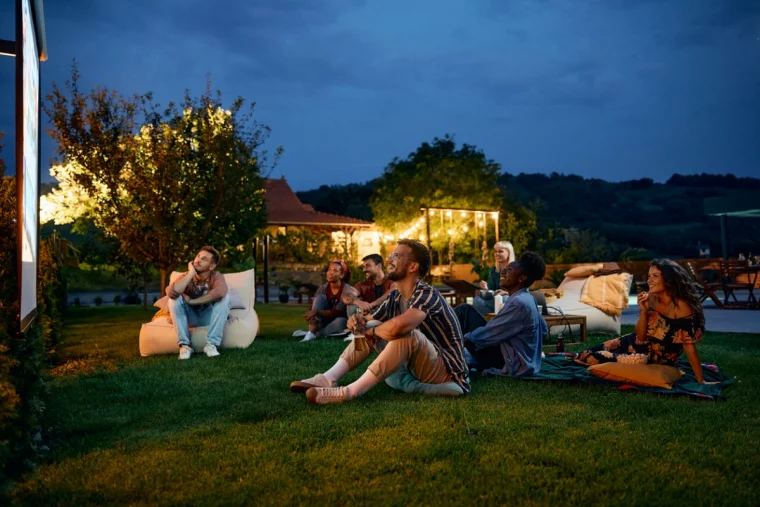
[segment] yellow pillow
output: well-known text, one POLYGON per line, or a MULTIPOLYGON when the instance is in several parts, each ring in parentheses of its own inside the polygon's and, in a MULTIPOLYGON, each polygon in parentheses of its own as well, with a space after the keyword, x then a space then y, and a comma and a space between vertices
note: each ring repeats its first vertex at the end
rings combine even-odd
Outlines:
POLYGON ((628 364, 611 362, 590 366, 588 369, 594 376, 609 380, 623 382, 641 386, 661 387, 667 389, 671 389, 673 384, 680 379, 684 373, 672 366, 657 364, 628 364))
POLYGON ((596 272, 602 269, 603 264, 599 263, 597 264, 592 264, 577 266, 568 270, 565 274, 566 277, 577 278, 583 278, 588 277, 592 275, 596 272))

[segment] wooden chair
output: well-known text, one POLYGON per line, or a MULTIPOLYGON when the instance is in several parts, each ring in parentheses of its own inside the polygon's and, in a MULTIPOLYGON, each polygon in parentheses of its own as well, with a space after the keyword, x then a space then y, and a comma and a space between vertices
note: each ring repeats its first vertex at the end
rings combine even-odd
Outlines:
POLYGON ((733 306, 745 306, 748 308, 757 303, 754 294, 754 285, 750 282, 747 276, 747 282, 739 282, 739 276, 744 275, 748 275, 748 263, 746 259, 741 260, 737 259, 730 259, 721 263, 722 267, 722 276, 724 277, 725 297, 725 304, 728 304, 728 299, 729 295, 733 297, 734 301, 733 306), (746 303, 738 301, 735 292, 737 290, 747 290, 749 294, 746 303))
POLYGON ((709 298, 715 303, 716 307, 721 308, 725 305, 723 303, 718 297, 716 293, 718 290, 722 290, 723 283, 701 283, 691 262, 686 261, 685 264, 693 280, 695 285, 700 293, 700 303, 709 298))

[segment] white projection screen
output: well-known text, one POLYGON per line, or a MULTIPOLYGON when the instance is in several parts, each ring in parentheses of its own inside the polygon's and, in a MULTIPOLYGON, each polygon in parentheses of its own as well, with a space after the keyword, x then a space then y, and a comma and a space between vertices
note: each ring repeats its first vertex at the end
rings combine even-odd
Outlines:
POLYGON ((36 316, 37 302, 37 278, 39 238, 39 178, 40 173, 39 160, 40 156, 39 135, 40 105, 39 74, 40 62, 33 15, 32 0, 17 0, 17 35, 16 102, 17 106, 16 133, 16 163, 18 214, 18 227, 19 285, 21 331, 25 331, 36 316))

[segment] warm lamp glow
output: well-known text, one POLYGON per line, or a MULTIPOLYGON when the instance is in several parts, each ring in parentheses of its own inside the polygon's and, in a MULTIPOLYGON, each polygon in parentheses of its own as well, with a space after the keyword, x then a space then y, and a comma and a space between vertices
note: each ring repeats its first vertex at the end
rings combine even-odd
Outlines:
POLYGON ((463 229, 464 232, 468 232, 469 228, 466 226, 464 226, 463 229))
POLYGON ((465 217, 466 216, 466 212, 462 211, 460 214, 461 217, 465 217))
POLYGON ((455 232, 451 229, 450 229, 446 232, 450 235, 453 235, 454 233, 455 232))
POLYGON ((450 217, 452 216, 452 212, 449 210, 448 209, 445 213, 446 217, 450 217))
POLYGON ((494 219, 498 219, 498 213, 494 212, 493 214, 492 212, 492 218, 494 219))
POLYGON ((481 228, 482 227, 484 226, 484 222, 481 220, 482 221, 478 222, 478 224, 481 228))
POLYGON ((420 241, 425 241, 425 237, 424 235, 420 235, 419 237, 420 241))

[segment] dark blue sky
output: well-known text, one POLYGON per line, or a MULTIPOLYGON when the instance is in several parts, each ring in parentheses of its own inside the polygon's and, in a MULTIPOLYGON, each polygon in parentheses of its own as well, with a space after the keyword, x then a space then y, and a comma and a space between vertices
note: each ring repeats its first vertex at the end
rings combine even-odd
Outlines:
MULTIPOLYGON (((183 0, 48 0, 45 4, 49 61, 42 64, 43 93, 49 92, 51 80, 62 84, 69 75, 73 57, 78 61, 86 89, 98 84, 128 94, 153 91, 159 101, 180 100, 185 88, 201 93, 207 72, 228 103, 237 95, 257 102, 258 120, 272 127, 270 150, 281 144, 286 152, 272 176, 284 175, 297 191, 325 184, 362 182, 377 176, 395 156, 404 157, 423 142, 451 132, 458 141, 476 145, 509 172, 562 172, 613 180, 649 177, 662 182, 673 173, 730 172, 740 176, 760 176, 760 0, 423 0, 346 1, 291 0, 219 1, 183 0)), ((14 59, 0 56, 0 130, 6 131, 5 160, 13 160, 14 59)), ((13 39, 12 0, 0 1, 0 38, 13 39)), ((42 163, 45 174, 54 150, 51 140, 44 138, 42 163)))

